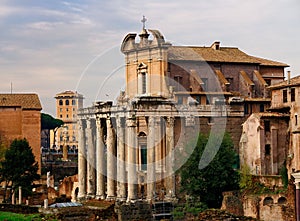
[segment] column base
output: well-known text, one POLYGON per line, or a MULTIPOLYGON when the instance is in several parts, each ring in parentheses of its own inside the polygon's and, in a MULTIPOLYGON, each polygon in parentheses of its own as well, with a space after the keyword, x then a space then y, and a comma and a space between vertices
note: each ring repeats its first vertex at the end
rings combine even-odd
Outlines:
POLYGON ((112 201, 116 200, 116 197, 114 196, 107 196, 106 199, 108 201, 112 201))
POLYGON ((105 195, 96 195, 95 199, 98 200, 104 200, 106 198, 105 195))
POLYGON ((88 194, 86 197, 87 200, 94 199, 95 199, 95 195, 93 194, 88 194))
POLYGON ((116 200, 120 202, 126 202, 126 197, 117 197, 116 200))

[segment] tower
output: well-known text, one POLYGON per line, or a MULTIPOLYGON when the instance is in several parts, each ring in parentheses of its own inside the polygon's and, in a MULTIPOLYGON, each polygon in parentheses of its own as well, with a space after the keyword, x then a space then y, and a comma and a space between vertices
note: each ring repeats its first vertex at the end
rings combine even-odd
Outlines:
POLYGON ((63 126, 57 129, 55 133, 55 140, 53 146, 62 151, 64 145, 66 145, 67 149, 73 151, 77 150, 78 146, 78 142, 77 135, 78 131, 77 120, 77 110, 83 107, 83 95, 76 92, 70 91, 64 91, 66 92, 59 93, 55 95, 56 103, 56 117, 64 122, 63 126))

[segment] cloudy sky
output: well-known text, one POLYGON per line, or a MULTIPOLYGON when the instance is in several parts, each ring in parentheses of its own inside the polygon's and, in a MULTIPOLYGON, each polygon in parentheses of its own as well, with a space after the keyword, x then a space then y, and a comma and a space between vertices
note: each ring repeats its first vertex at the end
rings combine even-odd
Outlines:
POLYGON ((48 0, 0 0, 0 93, 18 92, 34 92, 39 94, 44 112, 55 115, 55 94, 67 90, 76 90, 85 96, 85 106, 90 106, 95 99, 113 99, 117 93, 111 89, 122 89, 124 79, 123 58, 119 51, 119 47, 125 35, 130 32, 139 33, 142 27, 141 19, 144 14, 147 18, 146 28, 159 29, 167 40, 175 44, 188 45, 210 46, 215 40, 219 40, 223 46, 235 46, 249 54, 288 63, 293 76, 300 75, 300 45, 299 41, 300 31, 300 0, 211 0, 207 1, 191 0, 175 0, 171 1, 155 0, 148 1, 128 0, 74 0, 70 1, 48 0))

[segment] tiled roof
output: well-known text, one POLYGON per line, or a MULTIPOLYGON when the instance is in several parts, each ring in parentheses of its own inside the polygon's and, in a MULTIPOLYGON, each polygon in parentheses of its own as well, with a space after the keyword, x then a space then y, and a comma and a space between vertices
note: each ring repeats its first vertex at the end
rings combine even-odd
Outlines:
POLYGON ((0 94, 0 107, 20 107, 23 109, 32 109, 41 110, 42 108, 39 98, 37 94, 0 94))
POLYGON ((218 62, 241 63, 246 63, 259 64, 265 66, 275 66, 288 67, 288 65, 284 63, 269 60, 262 58, 251 56, 245 53, 237 48, 233 47, 221 47, 217 50, 210 47, 206 47, 184 46, 171 46, 168 51, 169 60, 188 60, 197 61, 218 62))
POLYGON ((84 96, 76 92, 68 90, 69 91, 66 91, 56 94, 55 98, 62 97, 82 97, 84 96))
POLYGON ((288 84, 288 80, 283 81, 277 84, 272 85, 267 88, 271 89, 284 88, 284 87, 293 86, 300 85, 300 75, 296 77, 290 79, 290 84, 288 84))

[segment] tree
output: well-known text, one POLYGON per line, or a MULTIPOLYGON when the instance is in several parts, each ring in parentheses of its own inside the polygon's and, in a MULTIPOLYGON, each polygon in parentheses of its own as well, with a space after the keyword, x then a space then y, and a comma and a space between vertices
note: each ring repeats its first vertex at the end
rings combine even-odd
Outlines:
MULTIPOLYGON (((200 159, 208 141, 208 137, 200 133, 197 144, 189 159, 187 161, 180 169, 181 179, 181 189, 187 194, 193 197, 200 197, 200 201, 205 203, 208 207, 213 208, 218 208, 221 206, 222 198, 222 192, 231 190, 238 189, 239 179, 238 172, 233 169, 233 167, 236 162, 236 154, 233 149, 233 144, 229 135, 225 134, 220 147, 213 160, 204 168, 200 170, 199 165, 200 159)), ((217 139, 216 135, 212 135, 211 139, 217 139)), ((186 149, 190 149, 189 147, 186 149)))
POLYGON ((25 139, 15 139, 11 144, 9 149, 6 150, 5 155, 5 159, 1 163, 0 173, 2 182, 5 182, 4 200, 5 202, 5 198, 8 186, 11 186, 10 193, 10 197, 16 189, 20 186, 22 187, 23 195, 27 196, 31 194, 33 181, 37 180, 41 177, 37 174, 38 170, 38 163, 37 163, 27 140, 25 139))
POLYGON ((43 113, 41 113, 41 128, 44 133, 46 136, 47 142, 46 140, 47 146, 48 147, 49 147, 50 141, 50 130, 52 130, 57 131, 55 130, 64 124, 64 122, 62 120, 56 119, 51 116, 51 115, 43 113))

